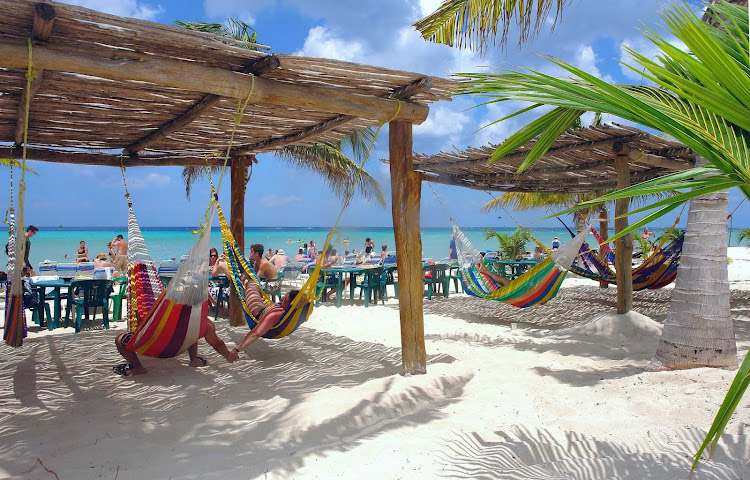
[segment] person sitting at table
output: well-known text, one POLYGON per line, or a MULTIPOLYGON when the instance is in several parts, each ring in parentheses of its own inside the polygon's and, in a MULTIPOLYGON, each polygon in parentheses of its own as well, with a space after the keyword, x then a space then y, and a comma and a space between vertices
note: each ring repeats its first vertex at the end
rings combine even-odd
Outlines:
POLYGON ((296 254, 294 258, 294 263, 299 262, 305 258, 306 256, 302 247, 300 247, 297 254, 296 254))
MULTIPOLYGON (((212 247, 210 250, 209 260, 210 274, 211 277, 219 277, 223 276, 229 279, 230 275, 228 265, 223 254, 219 254, 216 248, 212 247)), ((220 291, 219 289, 224 288, 221 292, 223 298, 229 298, 229 287, 222 287, 220 283, 216 282, 209 282, 209 286, 208 299, 210 308, 215 308, 217 303, 220 291)), ((223 316, 229 313, 221 306, 219 314, 223 316)))
POLYGON ((383 263, 384 262, 387 255, 387 250, 388 246, 387 244, 383 244, 381 247, 381 255, 380 253, 381 259, 381 263, 383 263))
POLYGON ((277 270, 287 265, 291 261, 288 256, 286 256, 283 249, 279 249, 274 256, 270 258, 270 262, 275 266, 277 270))
POLYGON ((85 244, 85 240, 81 240, 80 245, 77 251, 77 256, 76 261, 77 263, 84 262, 88 262, 90 261, 88 257, 88 249, 85 244))
POLYGON ((252 244, 250 251, 250 258, 254 263, 253 268, 258 278, 266 282, 266 292, 279 290, 279 285, 277 269, 272 263, 263 257, 264 248, 262 244, 252 244))
POLYGON ((542 247, 536 246, 535 248, 532 256, 534 260, 539 261, 540 261, 544 258, 544 254, 541 248, 542 247))
MULTIPOLYGON (((94 263, 94 269, 110 267, 115 267, 107 258, 107 254, 104 252, 100 252, 94 259, 93 263, 94 263)), ((113 275, 114 277, 126 274, 124 272, 120 272, 114 269, 113 275)))
POLYGON ((478 263, 478 268, 479 272, 485 274, 497 283, 502 286, 504 286, 510 283, 511 279, 507 277, 501 275, 488 269, 482 259, 478 263))

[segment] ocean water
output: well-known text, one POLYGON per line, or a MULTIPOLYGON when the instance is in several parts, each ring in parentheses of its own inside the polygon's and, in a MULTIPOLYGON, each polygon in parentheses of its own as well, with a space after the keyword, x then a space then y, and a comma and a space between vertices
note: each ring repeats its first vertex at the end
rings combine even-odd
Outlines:
MULTIPOLYGON (((85 240, 91 259, 98 253, 107 251, 106 244, 118 234, 122 234, 127 238, 127 227, 40 227, 40 231, 33 237, 30 259, 33 266, 44 260, 63 261, 75 261, 77 248, 81 240, 85 240)), ((313 239, 320 250, 330 229, 319 227, 254 227, 245 229, 245 243, 247 248, 254 243, 261 243, 265 249, 283 249, 292 259, 301 244, 313 239)), ((178 259, 189 252, 196 238, 191 232, 191 227, 177 228, 146 228, 142 231, 153 260, 178 259)), ((382 245, 387 245, 387 250, 396 250, 393 229, 381 227, 358 227, 354 228, 342 228, 334 237, 333 246, 340 253, 355 248, 360 252, 366 237, 371 237, 376 245, 376 252, 380 252, 382 245), (350 239, 350 245, 341 244, 344 239, 350 239)), ((437 259, 448 256, 451 230, 447 228, 423 228, 421 234, 423 257, 437 259)), ((485 227, 467 227, 461 229, 479 250, 498 250, 497 239, 485 239, 485 227)), ((558 228, 534 228, 529 231, 543 244, 550 245, 556 235, 564 242, 570 237, 562 225, 558 228)), ((210 244, 221 250, 221 238, 219 229, 214 227, 210 244)), ((0 269, 4 269, 7 260, 4 253, 4 249, 0 249, 0 269)), ((515 229, 499 227, 495 229, 500 233, 512 233, 515 229)), ((527 244, 527 250, 533 250, 533 243, 527 244)))

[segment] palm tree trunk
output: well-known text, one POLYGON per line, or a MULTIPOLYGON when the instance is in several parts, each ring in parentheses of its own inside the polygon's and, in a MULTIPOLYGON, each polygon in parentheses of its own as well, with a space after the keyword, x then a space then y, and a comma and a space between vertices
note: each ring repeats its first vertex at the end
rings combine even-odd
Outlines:
POLYGON ((726 248, 728 197, 728 190, 692 199, 690 202, 685 240, 669 311, 655 357, 646 369, 650 371, 691 368, 704 366, 735 369, 738 365, 736 344, 731 316, 726 248))

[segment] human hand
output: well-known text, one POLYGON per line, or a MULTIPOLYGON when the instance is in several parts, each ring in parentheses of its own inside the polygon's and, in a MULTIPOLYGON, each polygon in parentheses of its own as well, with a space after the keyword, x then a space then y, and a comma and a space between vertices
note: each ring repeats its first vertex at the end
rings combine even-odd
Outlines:
POLYGON ((228 364, 229 363, 233 363, 233 362, 238 360, 240 354, 238 350, 234 349, 229 352, 227 359, 228 364))

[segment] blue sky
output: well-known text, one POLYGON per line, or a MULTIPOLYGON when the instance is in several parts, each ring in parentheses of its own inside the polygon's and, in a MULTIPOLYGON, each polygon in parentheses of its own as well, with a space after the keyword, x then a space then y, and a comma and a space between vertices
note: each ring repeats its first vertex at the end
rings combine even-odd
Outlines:
MULTIPOLYGON (((560 73, 536 53, 552 54, 606 80, 621 83, 638 83, 644 80, 617 62, 625 57, 621 47, 626 44, 647 55, 652 49, 637 30, 643 25, 659 29, 658 10, 663 4, 638 0, 607 2, 596 0, 573 1, 553 32, 545 28, 535 40, 520 49, 516 46, 514 32, 505 52, 495 47, 485 57, 423 41, 410 24, 437 8, 441 0, 255 0, 71 0, 67 2, 112 13, 166 23, 176 20, 224 22, 229 15, 253 25, 261 43, 271 46, 273 52, 339 59, 441 76, 459 72, 476 71, 486 66, 525 67, 548 73, 560 73)), ((40 175, 27 177, 26 221, 38 225, 120 226, 126 224, 126 208, 119 169, 28 162, 40 175)), ((330 226, 334 221, 342 202, 324 188, 318 178, 295 170, 266 153, 261 155, 250 180, 246 202, 246 225, 251 226, 330 226)), ((414 152, 427 153, 498 143, 520 127, 527 117, 484 128, 488 123, 518 108, 519 104, 473 108, 479 99, 461 98, 432 105, 429 120, 414 128, 414 152)), ((141 225, 146 226, 194 226, 204 211, 209 186, 204 182, 195 186, 190 200, 186 199, 179 167, 149 168, 130 168, 127 179, 141 225)), ((381 183, 389 203, 384 209, 356 197, 342 220, 342 226, 392 226, 388 168, 378 160, 388 156, 388 131, 384 127, 366 169, 381 183)), ((464 226, 513 226, 505 213, 481 213, 479 208, 491 198, 486 193, 440 185, 433 186, 452 215, 464 226)), ((428 227, 448 226, 448 219, 429 188, 423 187, 421 224, 428 227)), ((544 211, 517 212, 516 217, 527 226, 545 215, 544 211)), ((746 201, 735 214, 734 227, 746 226, 750 208, 746 201)), ((742 201, 742 194, 735 190, 730 193, 730 212, 742 201)), ((0 183, 8 185, 8 169, 0 170, 0 183)), ((223 205, 229 205, 227 184, 221 199, 223 205)), ((533 225, 556 226, 553 219, 533 225)), ((0 207, 7 208, 8 196, 3 194, 0 207)), ((672 219, 664 219, 657 226, 671 224, 672 219)))

